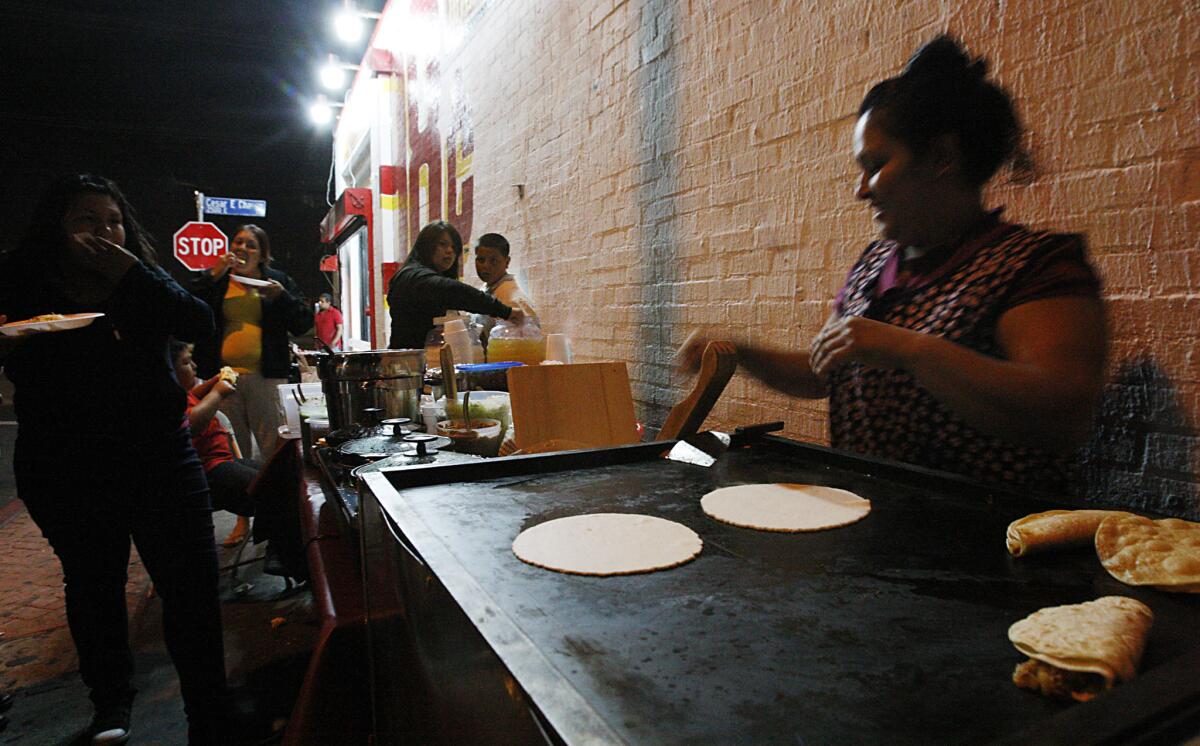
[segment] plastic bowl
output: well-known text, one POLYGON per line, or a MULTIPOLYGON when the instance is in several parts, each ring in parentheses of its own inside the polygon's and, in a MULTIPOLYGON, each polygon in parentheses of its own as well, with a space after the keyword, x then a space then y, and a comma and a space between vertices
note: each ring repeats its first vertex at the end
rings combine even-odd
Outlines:
MULTIPOLYGON (((469 408, 472 420, 481 419, 494 419, 500 422, 503 431, 507 431, 511 426, 511 417, 510 398, 508 392, 500 391, 471 391, 469 408)), ((464 396, 463 392, 459 392, 455 401, 447 401, 444 396, 440 401, 445 410, 447 419, 458 420, 463 418, 462 403, 464 396)))
POLYGON ((449 438, 452 444, 447 449, 456 452, 488 457, 493 457, 498 454, 502 438, 502 425, 497 419, 473 418, 468 428, 462 420, 445 420, 437 423, 437 434, 449 438))

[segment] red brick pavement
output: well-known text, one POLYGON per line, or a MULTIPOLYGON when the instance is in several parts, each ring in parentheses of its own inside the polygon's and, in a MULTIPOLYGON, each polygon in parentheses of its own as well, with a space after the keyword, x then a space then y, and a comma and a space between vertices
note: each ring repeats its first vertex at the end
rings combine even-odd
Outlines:
MULTIPOLYGON (((66 622, 61 567, 51 548, 29 516, 18 504, 0 514, 0 594, 0 680, 7 689, 19 689, 58 677, 77 668, 77 661, 66 622)), ((131 552, 128 583, 126 590, 131 626, 135 624, 150 587, 150 580, 134 548, 131 552)))

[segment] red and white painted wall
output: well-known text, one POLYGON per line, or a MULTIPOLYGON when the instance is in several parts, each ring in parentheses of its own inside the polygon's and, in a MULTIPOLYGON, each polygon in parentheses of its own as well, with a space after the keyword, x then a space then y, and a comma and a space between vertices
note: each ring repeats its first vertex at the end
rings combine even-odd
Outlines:
MULTIPOLYGON (((804 345, 817 330, 848 267, 873 235, 868 211, 853 199, 856 177, 849 146, 856 107, 871 83, 896 73, 916 46, 946 30, 989 61, 995 76, 1016 96, 1036 163, 1036 179, 1027 185, 1000 180, 988 198, 1012 219, 1037 227, 1086 233, 1094 261, 1104 280, 1112 330, 1110 384, 1080 493, 1116 495, 1134 505, 1200 516, 1200 101, 1200 11, 1194 0, 968 2, 847 0, 814 3, 756 0, 392 0, 369 53, 384 76, 360 79, 352 99, 371 94, 374 108, 361 117, 348 107, 337 137, 339 183, 367 129, 372 163, 365 172, 390 227, 377 231, 378 262, 401 261, 421 224, 437 217, 456 223, 466 237, 493 231, 507 235, 548 329, 570 333, 578 360, 627 360, 641 417, 656 425, 688 384, 670 369, 671 352, 693 327, 703 324, 785 344, 804 345)), ((821 442, 828 436, 824 404, 784 398, 736 377, 708 423, 717 428, 785 417, 789 436, 821 442)))

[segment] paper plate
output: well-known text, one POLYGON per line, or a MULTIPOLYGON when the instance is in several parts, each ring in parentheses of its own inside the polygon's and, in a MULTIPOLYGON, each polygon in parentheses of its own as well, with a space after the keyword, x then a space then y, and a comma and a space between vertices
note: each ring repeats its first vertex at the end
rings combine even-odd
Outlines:
POLYGON ((30 333, 52 332, 63 331, 84 327, 91 324, 96 318, 103 317, 104 313, 80 313, 65 315, 63 319, 42 321, 36 321, 14 322, 0 325, 0 333, 9 336, 19 336, 30 333))
POLYGON ((242 276, 234 274, 230 274, 231 278, 241 284, 254 287, 267 287, 271 286, 272 282, 242 276))

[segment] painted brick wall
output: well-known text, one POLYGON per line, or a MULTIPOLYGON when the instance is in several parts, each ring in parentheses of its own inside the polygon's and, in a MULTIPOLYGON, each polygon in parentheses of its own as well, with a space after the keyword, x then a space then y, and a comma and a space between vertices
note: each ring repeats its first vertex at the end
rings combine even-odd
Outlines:
MULTIPOLYGON (((1195 0, 964 2, 724 2, 704 0, 492 0, 477 15, 451 65, 461 71, 475 128, 475 227, 508 234, 549 330, 569 332, 578 358, 628 360, 641 417, 656 426, 688 383, 670 370, 670 352, 698 324, 789 345, 804 345, 819 328, 851 263, 873 235, 869 215, 852 197, 857 175, 848 149, 855 111, 869 84, 896 73, 918 44, 947 29, 990 60, 995 76, 1015 94, 1028 130, 1038 176, 1032 184, 998 183, 988 200, 1031 226, 1084 232, 1105 285, 1112 326, 1111 380, 1093 443, 1087 448, 1085 494, 1118 497, 1136 505, 1199 516, 1200 414, 1200 107, 1200 14, 1195 0)), ((783 417, 790 436, 822 442, 828 437, 824 403, 786 399, 736 376, 708 424, 725 427, 783 417)))

